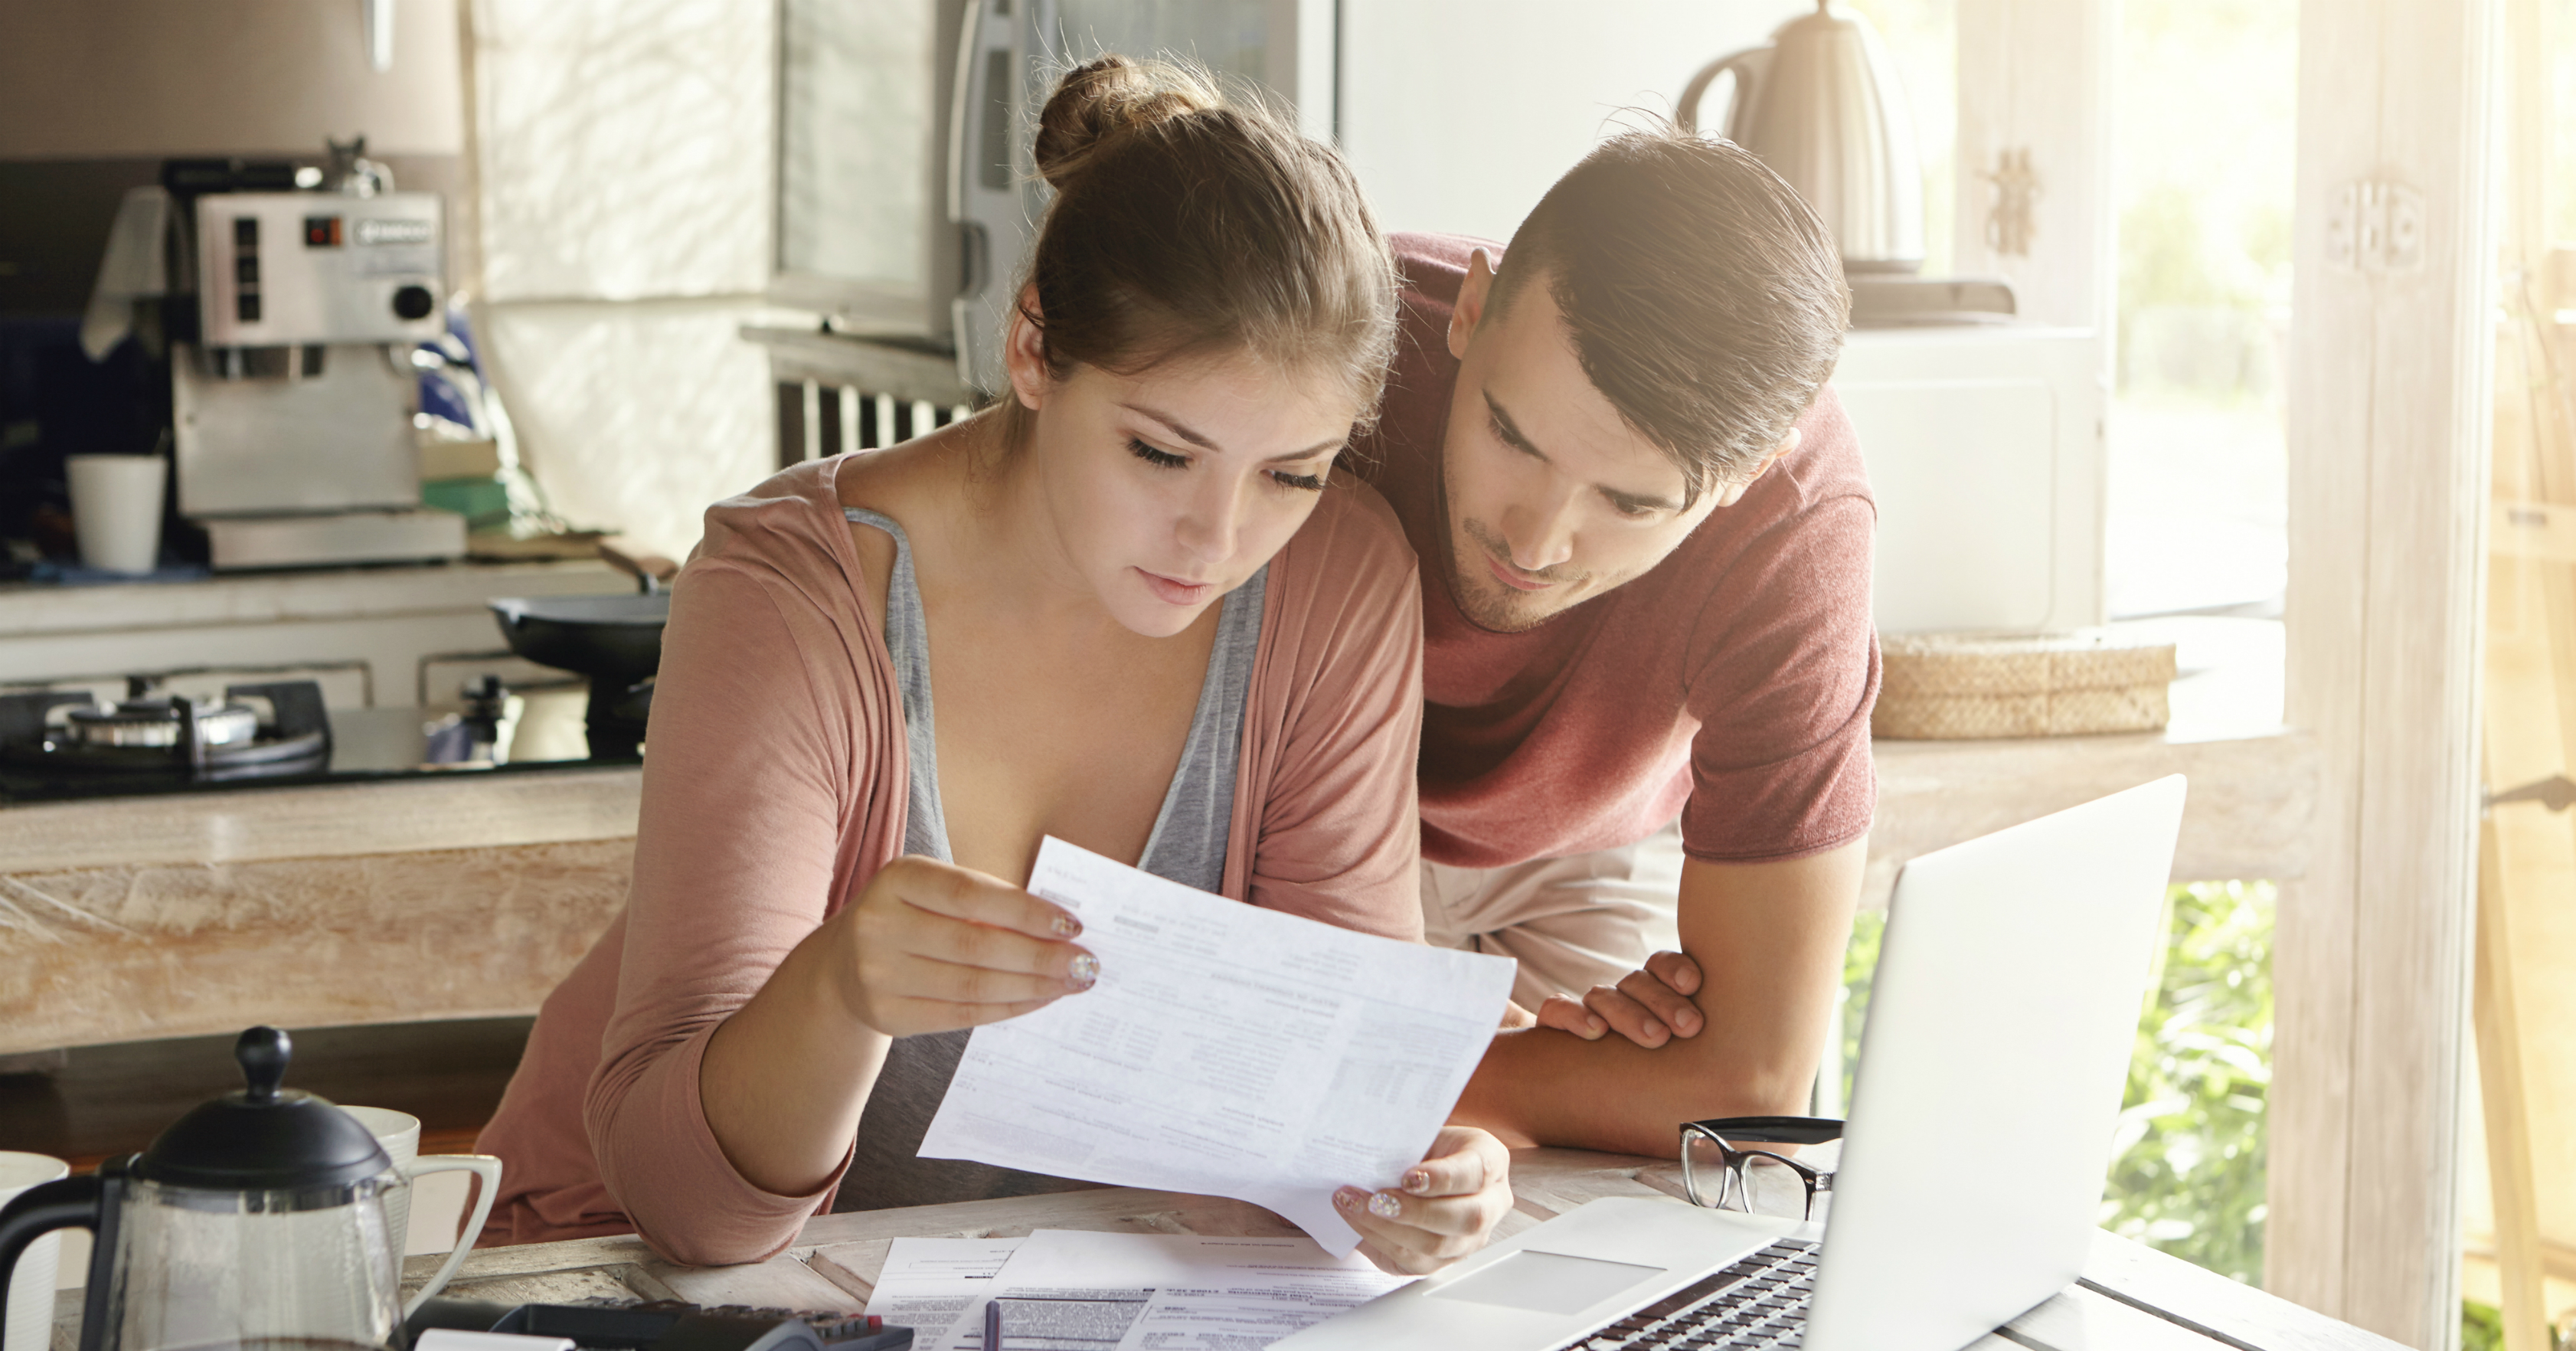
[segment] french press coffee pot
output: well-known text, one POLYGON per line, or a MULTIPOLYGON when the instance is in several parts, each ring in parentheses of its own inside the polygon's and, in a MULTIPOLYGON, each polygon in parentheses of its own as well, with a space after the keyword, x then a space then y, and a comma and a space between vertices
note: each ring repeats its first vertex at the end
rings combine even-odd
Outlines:
POLYGON ((292 1045, 281 1030, 259 1026, 242 1034, 235 1048, 248 1087, 200 1105, 163 1133, 146 1152, 103 1163, 96 1173, 32 1187, 0 1210, 0 1289, 30 1242, 55 1229, 88 1228, 94 1235, 80 1351, 386 1351, 400 1343, 399 1250, 388 1228, 384 1195, 405 1182, 365 1126, 324 1099, 281 1087, 292 1045))

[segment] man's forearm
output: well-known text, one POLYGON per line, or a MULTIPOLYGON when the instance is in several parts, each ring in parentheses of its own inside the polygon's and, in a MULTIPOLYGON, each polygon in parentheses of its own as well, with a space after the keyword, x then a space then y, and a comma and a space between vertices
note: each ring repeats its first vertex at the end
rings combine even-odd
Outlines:
POLYGON ((1615 1035, 1591 1042, 1551 1028, 1520 1029, 1497 1034, 1451 1119, 1487 1129, 1514 1146, 1555 1145, 1670 1157, 1675 1152, 1681 1122, 1722 1116, 1803 1114, 1817 1059, 1809 1054, 1794 1064, 1763 1064, 1756 1056, 1707 1054, 1727 1044, 1715 1028, 1650 1051, 1615 1035))
POLYGON ((1821 855, 1780 864, 1712 865, 1694 860, 1684 868, 1678 915, 1684 949, 1700 967, 1704 979, 1692 998, 1707 1020, 1699 1033, 1650 1050, 1614 1036, 1591 1042, 1548 1028, 1508 1031, 1496 1036, 1452 1118, 1485 1128, 1515 1145, 1560 1145, 1669 1156, 1676 1150, 1680 1122, 1722 1116, 1799 1114, 1822 1055, 1832 1002, 1837 996, 1866 845, 1858 841, 1821 855))

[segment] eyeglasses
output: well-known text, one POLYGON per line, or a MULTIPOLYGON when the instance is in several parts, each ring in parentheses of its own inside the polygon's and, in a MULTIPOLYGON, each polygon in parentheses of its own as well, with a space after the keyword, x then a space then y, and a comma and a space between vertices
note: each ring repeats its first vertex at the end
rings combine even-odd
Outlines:
POLYGON ((1845 1125, 1841 1120, 1801 1117, 1737 1117, 1686 1123, 1680 1127, 1682 1173, 1686 1194, 1694 1204, 1720 1209, 1801 1219, 1812 1219, 1817 1195, 1831 1192, 1833 1173, 1758 1146, 1769 1144, 1816 1145, 1840 1139, 1845 1125))

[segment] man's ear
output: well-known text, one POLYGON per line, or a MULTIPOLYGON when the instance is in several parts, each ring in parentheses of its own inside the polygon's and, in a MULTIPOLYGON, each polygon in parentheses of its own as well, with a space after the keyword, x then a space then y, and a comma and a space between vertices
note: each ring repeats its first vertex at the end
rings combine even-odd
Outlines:
POLYGON ((1033 411, 1038 410, 1053 382, 1048 360, 1039 299, 1036 287, 1032 284, 1024 288, 1007 323, 1003 347, 1006 369, 1015 396, 1022 405, 1033 411))
POLYGON ((1730 484, 1718 498, 1717 505, 1722 508, 1734 506, 1767 470, 1798 447, 1802 440, 1802 431, 1794 426, 1782 441, 1736 482, 1730 484))
POLYGON ((1495 279, 1495 273, 1486 250, 1477 249, 1472 252, 1466 275, 1462 280, 1448 328, 1447 345, 1453 358, 1464 359, 1471 336, 1482 321, 1495 279))

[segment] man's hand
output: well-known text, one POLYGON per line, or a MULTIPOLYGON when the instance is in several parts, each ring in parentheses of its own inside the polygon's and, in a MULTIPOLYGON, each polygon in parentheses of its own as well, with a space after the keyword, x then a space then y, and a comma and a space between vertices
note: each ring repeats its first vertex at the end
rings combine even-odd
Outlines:
MULTIPOLYGON (((1677 1148, 1676 1124, 1711 1117, 1796 1114, 1806 1103, 1824 1048, 1866 857, 1865 838, 1816 855, 1788 861, 1722 865, 1686 860, 1676 900, 1679 937, 1698 969, 1686 977, 1667 955, 1654 958, 1646 974, 1672 992, 1677 981, 1697 980, 1689 1000, 1700 1020, 1657 1046, 1630 1030, 1591 1041, 1551 1026, 1496 1033, 1450 1120, 1485 1127, 1509 1145, 1569 1146, 1670 1158, 1677 1148)), ((1594 994, 1615 1015, 1629 1012, 1610 992, 1662 1023, 1652 988, 1634 975, 1617 991, 1594 994)), ((1602 1017, 1601 1007, 1567 1000, 1555 1017, 1602 1017)))
POLYGON ((1509 1183, 1509 1153, 1495 1136, 1476 1127, 1444 1126, 1424 1160, 1405 1174, 1398 1187, 1373 1192, 1348 1186, 1336 1192, 1335 1203, 1344 1218, 1363 1238, 1360 1250, 1385 1271, 1423 1275, 1482 1248, 1514 1202, 1509 1183))
POLYGON ((1536 1013, 1535 1024, 1572 1033, 1586 1040, 1597 1040, 1613 1029, 1642 1048, 1658 1048, 1675 1037, 1694 1037, 1705 1025, 1705 1017, 1690 997, 1698 992, 1704 979, 1698 965, 1683 952, 1665 951, 1650 955, 1644 968, 1623 978, 1616 986, 1596 986, 1580 1000, 1565 994, 1551 995, 1536 1013))

